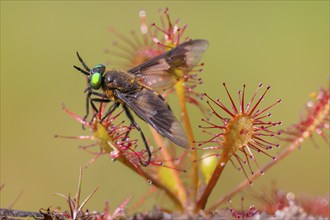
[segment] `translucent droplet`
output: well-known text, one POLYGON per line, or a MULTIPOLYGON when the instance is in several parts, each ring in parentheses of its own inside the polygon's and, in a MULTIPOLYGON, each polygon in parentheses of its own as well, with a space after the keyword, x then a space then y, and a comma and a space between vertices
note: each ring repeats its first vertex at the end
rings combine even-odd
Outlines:
POLYGON ((142 17, 146 16, 146 12, 144 10, 140 10, 139 12, 139 16, 142 17))
POLYGON ((220 165, 222 168, 225 164, 225 162, 221 162, 220 165))
POLYGON ((289 192, 289 194, 288 192, 286 196, 288 200, 293 201, 295 198, 295 194, 291 192, 289 192))
POLYGON ((149 185, 150 184, 151 186, 152 182, 152 181, 148 179, 147 181, 149 185))

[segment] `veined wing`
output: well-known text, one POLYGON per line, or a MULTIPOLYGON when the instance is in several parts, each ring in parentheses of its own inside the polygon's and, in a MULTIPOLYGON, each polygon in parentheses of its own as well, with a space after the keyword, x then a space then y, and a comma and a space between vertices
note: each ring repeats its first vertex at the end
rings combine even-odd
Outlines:
POLYGON ((180 123, 175 117, 165 101, 158 93, 152 90, 146 88, 142 88, 141 90, 135 93, 124 93, 114 90, 114 95, 121 100, 141 118, 153 127, 157 131, 162 135, 170 140, 177 145, 185 148, 189 148, 189 143, 187 139, 186 135, 180 123))
POLYGON ((140 65, 127 71, 134 75, 138 78, 142 80, 142 83, 154 89, 164 89, 168 88, 172 86, 186 74, 190 72, 198 63, 200 61, 203 54, 206 50, 208 46, 208 40, 190 40, 179 45, 171 50, 151 59, 140 65))

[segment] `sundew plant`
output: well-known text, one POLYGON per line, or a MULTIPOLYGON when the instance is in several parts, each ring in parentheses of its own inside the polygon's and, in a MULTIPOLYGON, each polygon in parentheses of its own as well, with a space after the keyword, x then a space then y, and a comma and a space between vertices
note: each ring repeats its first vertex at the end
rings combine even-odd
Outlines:
POLYGON ((188 34, 190 29, 198 28, 184 24, 170 13, 169 8, 159 10, 159 20, 149 23, 146 10, 139 10, 140 25, 137 32, 123 32, 113 25, 107 30, 116 39, 111 46, 104 51, 109 58, 109 63, 95 65, 88 60, 88 55, 79 55, 71 70, 81 72, 76 76, 86 79, 87 88, 81 88, 81 99, 86 99, 86 106, 82 106, 88 113, 81 115, 72 111, 67 103, 61 108, 83 128, 89 131, 89 135, 73 136, 62 134, 55 137, 82 140, 89 140, 91 144, 81 145, 79 154, 86 153, 90 155, 90 160, 81 165, 77 193, 73 196, 56 193, 67 201, 69 209, 61 208, 43 207, 37 217, 59 219, 176 219, 213 219, 244 219, 276 217, 281 218, 307 217, 312 216, 329 218, 329 197, 311 198, 301 198, 291 193, 286 193, 275 187, 270 190, 256 193, 252 195, 263 204, 259 207, 243 204, 241 209, 231 204, 230 200, 241 195, 246 188, 250 187, 270 169, 281 162, 298 149, 303 150, 305 140, 317 141, 317 146, 329 145, 329 124, 330 92, 328 87, 322 87, 317 91, 311 91, 310 99, 297 122, 291 125, 286 125, 280 120, 273 120, 272 110, 277 109, 285 111, 285 97, 269 98, 269 94, 274 92, 271 86, 258 81, 255 85, 243 84, 238 88, 233 87, 234 82, 218 80, 217 96, 212 96, 205 86, 209 83, 203 80, 204 75, 213 74, 205 70, 208 60, 204 57, 212 47, 212 43, 201 34, 197 38, 188 34), (82 200, 81 196, 83 171, 98 163, 100 156, 126 167, 127 173, 140 176, 150 188, 146 198, 140 198, 140 204, 160 193, 167 199, 155 205, 154 210, 141 213, 127 213, 130 208, 135 211, 139 209, 129 205, 132 197, 129 189, 122 189, 126 194, 117 208, 110 207, 108 200, 96 211, 88 209, 88 202, 97 192, 98 186, 82 200), (224 173, 229 166, 237 170, 230 175, 242 176, 243 181, 224 194, 214 196, 214 190, 225 182, 224 173), (112 79, 106 78, 108 71, 122 71, 122 84, 114 85, 112 79), (125 71, 133 69, 138 66, 147 71, 138 70, 128 76, 125 71), (196 110, 202 117, 198 118, 191 115, 196 110), (173 140, 180 140, 183 146, 177 146, 173 140), (211 202, 210 196, 216 197, 211 202), (110 60, 114 56, 119 59, 110 60), (173 111, 173 106, 179 111, 173 111))
MULTIPOLYGON (((81 148, 95 155, 87 164, 91 165, 98 157, 103 156, 121 163, 134 173, 141 176, 154 189, 166 194, 172 205, 168 207, 163 204, 157 204, 161 210, 171 213, 184 213, 190 215, 202 212, 207 216, 215 211, 220 205, 225 204, 236 194, 251 184, 265 172, 303 144, 306 139, 319 134, 328 145, 329 115, 329 89, 323 88, 314 94, 313 99, 307 103, 307 110, 305 116, 296 124, 284 129, 280 126, 282 121, 271 121, 271 112, 272 108, 280 108, 281 99, 273 100, 273 104, 267 105, 263 104, 272 86, 260 84, 255 88, 250 85, 242 85, 237 93, 233 93, 229 82, 222 83, 223 89, 218 95, 223 98, 211 97, 206 93, 196 89, 202 83, 204 62, 203 57, 200 63, 194 64, 194 68, 184 71, 182 64, 164 67, 172 71, 165 72, 160 65, 156 66, 152 76, 155 81, 169 80, 169 76, 162 77, 157 71, 163 71, 162 74, 184 74, 177 79, 173 86, 158 91, 166 101, 168 97, 175 96, 181 113, 178 117, 186 133, 190 149, 182 150, 162 136, 154 128, 150 127, 152 136, 146 138, 150 146, 151 152, 151 157, 143 146, 142 138, 131 138, 131 134, 139 132, 136 128, 125 121, 118 121, 118 116, 125 113, 119 110, 106 114, 111 103, 101 101, 106 95, 101 97, 93 112, 95 117, 90 121, 86 120, 65 108, 63 110, 90 130, 92 134, 88 137, 77 137, 77 139, 89 139, 94 140, 95 144, 81 148), (246 180, 227 194, 220 196, 217 201, 209 204, 208 199, 216 186, 220 187, 222 172, 228 166, 233 166, 243 174, 238 172, 232 175, 244 175, 246 180), (189 108, 199 111, 204 115, 198 128, 193 128, 189 112, 189 108), (204 133, 204 140, 196 140, 194 134, 198 132, 204 133), (258 162, 259 157, 268 157, 268 161, 265 165, 258 162), (284 146, 278 155, 273 150, 280 148, 280 142, 284 146), (253 91, 251 98, 246 94, 248 89, 253 91), (141 161, 149 160, 151 160, 146 167, 141 161), (92 148, 100 149, 92 152, 92 148)), ((186 35, 187 25, 183 25, 177 20, 171 18, 168 8, 160 12, 160 21, 148 24, 145 10, 139 12, 141 23, 139 33, 134 33, 130 36, 117 31, 115 27, 110 27, 109 31, 117 37, 117 41, 106 52, 123 58, 122 67, 128 69, 140 65, 155 57, 194 39, 194 37, 186 35)), ((239 214, 232 212, 233 217, 239 217, 239 214)), ((253 216, 257 213, 253 208, 253 216)), ((194 51, 185 51, 186 54, 194 51)), ((87 79, 91 80, 86 72, 87 79)), ((189 61, 185 60, 184 66, 189 61)))

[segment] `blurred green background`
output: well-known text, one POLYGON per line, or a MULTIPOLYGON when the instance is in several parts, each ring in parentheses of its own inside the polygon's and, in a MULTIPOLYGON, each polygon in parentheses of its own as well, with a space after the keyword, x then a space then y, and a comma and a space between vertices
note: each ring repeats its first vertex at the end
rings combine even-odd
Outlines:
MULTIPOLYGON (((71 66, 78 64, 75 52, 79 51, 90 66, 108 61, 113 58, 103 52, 105 48, 112 49, 112 41, 116 39, 107 29, 111 26, 128 35, 131 30, 139 31, 139 10, 145 9, 147 13, 148 23, 154 22, 159 23, 158 9, 169 7, 171 19, 180 18, 180 24, 188 24, 187 37, 209 39, 209 48, 202 61, 206 63, 203 74, 204 84, 199 88, 199 92, 207 92, 211 97, 227 99, 221 83, 226 82, 236 101, 236 91, 246 84, 250 95, 260 82, 273 86, 262 106, 266 107, 280 97, 284 101, 272 110, 272 121, 282 120, 284 127, 297 122, 304 112, 304 106, 310 93, 328 85, 329 81, 329 1, 234 1, 207 1, 155 2, 145 1, 135 2, 125 1, 121 2, 109 1, 90 2, 86 1, 49 1, 45 2, 31 1, 1 1, 1 184, 5 183, 5 188, 1 190, 1 208, 9 205, 22 190, 23 194, 13 208, 37 211, 41 208, 59 206, 67 208, 63 199, 52 194, 56 192, 75 194, 78 180, 79 166, 87 163, 92 156, 77 148, 85 142, 54 138, 54 134, 71 135, 88 135, 89 131, 83 131, 80 124, 76 122, 60 109, 63 102, 73 112, 83 116, 85 112, 85 97, 83 93, 85 86, 85 78, 71 66)), ((323 195, 329 193, 329 148, 324 141, 316 137, 318 148, 309 140, 303 144, 302 149, 294 153, 273 168, 255 182, 252 189, 258 191, 275 180, 278 187, 299 194, 323 195)), ((83 190, 83 198, 97 186, 101 186, 99 190, 87 205, 90 210, 101 210, 105 200, 109 199, 112 210, 131 194, 135 202, 147 192, 150 187, 144 179, 133 174, 120 164, 111 162, 108 158, 103 157, 84 171, 83 190)), ((212 201, 232 188, 245 178, 243 174, 228 166, 210 201, 212 201)), ((198 118, 192 123, 197 127, 202 116, 195 107, 190 107, 192 118, 198 118)), ((148 209, 155 201, 152 197, 139 210, 148 209)), ((205 139, 198 128, 194 128, 197 140, 205 139)), ((164 201, 164 196, 156 198, 156 203, 164 201)), ((174 112, 178 115, 177 105, 173 105, 174 112)), ((141 124, 148 135, 147 126, 141 124)), ((265 157, 261 164, 270 160, 265 157)), ((255 202, 246 202, 246 207, 255 202)))

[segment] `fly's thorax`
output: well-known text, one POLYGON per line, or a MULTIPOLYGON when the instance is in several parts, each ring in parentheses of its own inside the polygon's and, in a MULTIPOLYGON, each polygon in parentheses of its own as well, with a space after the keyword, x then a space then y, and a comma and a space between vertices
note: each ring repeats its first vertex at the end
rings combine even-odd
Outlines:
POLYGON ((115 89, 121 92, 128 92, 138 90, 141 86, 135 79, 135 77, 131 74, 124 72, 115 70, 111 70, 106 72, 103 78, 103 90, 113 90, 115 89))

